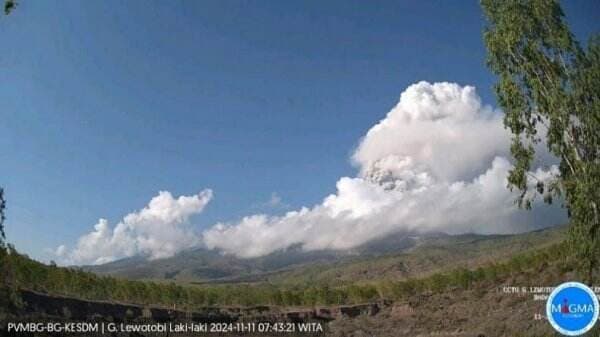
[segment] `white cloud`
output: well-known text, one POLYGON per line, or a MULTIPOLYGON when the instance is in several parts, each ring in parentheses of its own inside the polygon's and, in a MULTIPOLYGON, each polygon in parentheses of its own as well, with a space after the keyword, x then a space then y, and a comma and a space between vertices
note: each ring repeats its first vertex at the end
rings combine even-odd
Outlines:
POLYGON ((58 257, 62 257, 66 254, 67 250, 66 246, 64 245, 60 245, 60 246, 56 248, 56 250, 52 253, 58 257))
MULTIPOLYGON (((370 129, 360 143, 352 158, 360 171, 357 177, 341 177, 337 183, 337 192, 325 198, 321 204, 281 216, 255 215, 246 217, 236 223, 220 223, 204 232, 203 240, 207 247, 219 249, 243 257, 259 256, 297 244, 307 250, 318 249, 347 249, 396 231, 444 231, 450 233, 512 233, 555 224, 565 218, 556 208, 537 208, 530 212, 518 210, 514 203, 516 195, 508 191, 506 178, 511 165, 507 159, 509 146, 509 135, 503 127, 500 113, 488 106, 483 106, 473 87, 447 83, 434 83, 421 82, 407 88, 402 94, 399 102, 384 119, 370 129)), ((556 171, 555 166, 548 171, 538 169, 534 174, 543 180, 556 171)))
POLYGON ((268 205, 270 207, 276 207, 282 205, 282 200, 280 196, 275 192, 272 192, 270 198, 267 202, 266 205, 268 205))
POLYGON ((399 169, 409 172, 418 171, 427 173, 436 179, 450 181, 472 178, 484 170, 495 156, 507 154, 509 149, 509 139, 503 127, 501 114, 495 111, 489 106, 482 106, 480 100, 473 87, 469 86, 462 87, 451 83, 434 83, 420 82, 409 87, 401 95, 399 103, 389 112, 385 118, 369 130, 352 157, 354 161, 361 169, 361 174, 370 174, 378 162, 387 162, 387 170, 391 173, 399 169))
MULTIPOLYGON (((513 233, 558 224, 566 219, 564 212, 556 207, 535 207, 533 211, 518 210, 514 202, 517 195, 508 191, 506 178, 511 166, 509 159, 509 133, 503 128, 501 113, 488 106, 483 106, 473 87, 449 83, 434 83, 420 82, 409 87, 403 92, 397 105, 361 139, 352 159, 358 170, 357 177, 341 177, 336 184, 336 193, 325 197, 321 203, 309 208, 305 207, 279 216, 260 214, 248 216, 235 223, 218 223, 197 236, 187 224, 190 216, 201 212, 213 195, 208 189, 195 196, 173 198, 169 192, 160 192, 144 209, 127 215, 112 230, 105 219, 100 219, 91 232, 81 237, 73 251, 61 245, 55 252, 65 263, 104 263, 118 258, 142 254, 152 258, 168 257, 184 249, 203 245, 242 257, 256 257, 299 244, 304 250, 327 249, 348 249, 398 231, 441 231, 453 234, 469 232, 480 233, 513 233)), ((545 169, 539 168, 531 174, 531 185, 538 179, 548 179, 559 173, 555 165, 545 169)), ((277 194, 273 193, 268 201, 260 205, 270 208, 285 206, 277 194)))
POLYGON ((128 214, 112 229, 106 219, 100 219, 91 232, 80 237, 75 247, 69 251, 63 244, 57 248, 55 254, 66 264, 101 264, 125 257, 141 254, 152 259, 169 257, 182 250, 199 245, 199 237, 188 224, 188 220, 192 215, 200 213, 212 198, 212 192, 209 188, 196 195, 174 198, 169 191, 162 191, 150 201, 148 205, 139 211, 128 214))

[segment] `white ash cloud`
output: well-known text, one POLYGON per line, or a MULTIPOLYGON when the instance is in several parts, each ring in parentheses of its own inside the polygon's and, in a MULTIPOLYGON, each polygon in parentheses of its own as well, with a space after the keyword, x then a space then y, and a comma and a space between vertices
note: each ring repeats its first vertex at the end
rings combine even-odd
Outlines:
MULTIPOLYGON (((360 142, 352 158, 359 171, 357 177, 343 177, 338 180, 336 193, 326 197, 321 204, 278 216, 259 214, 246 217, 236 223, 219 223, 204 232, 203 241, 208 248, 214 248, 242 257, 256 257, 299 244, 304 250, 325 249, 347 249, 397 231, 443 231, 449 233, 513 233, 556 224, 564 219, 564 214, 556 208, 538 207, 531 211, 518 210, 514 202, 517 195, 508 191, 506 178, 511 166, 508 157, 510 135, 503 127, 501 113, 482 104, 473 87, 449 83, 434 83, 420 82, 407 88, 401 95, 400 100, 384 119, 370 129, 360 142)), ((547 170, 539 169, 531 174, 539 179, 547 179, 558 171, 553 165, 547 170)))
MULTIPOLYGON (((189 217, 200 213, 212 198, 212 191, 207 189, 196 195, 175 198, 168 192, 161 192, 142 210, 127 215, 112 229, 106 219, 100 219, 91 232, 82 236, 72 250, 62 245, 54 251, 63 264, 99 264, 140 254, 153 259, 172 256, 182 250, 194 247, 205 247, 246 258, 262 256, 297 244, 306 250, 329 249, 348 249, 395 232, 404 231, 443 231, 451 234, 466 233, 515 233, 557 224, 566 220, 565 212, 556 207, 534 207, 533 211, 519 210, 515 203, 516 194, 509 191, 506 178, 511 166, 509 159, 510 134, 504 129, 500 112, 482 104, 473 87, 449 83, 434 83, 420 82, 410 86, 403 92, 397 105, 361 139, 351 158, 358 171, 357 177, 341 177, 336 184, 337 192, 323 198, 322 203, 277 216, 254 214, 232 223, 218 223, 201 233, 196 233, 189 224, 189 217)), ((536 179, 545 180, 559 174, 555 165, 530 171, 530 184, 535 184, 536 179)), ((273 192, 267 205, 273 207, 284 205, 280 197, 273 192)))

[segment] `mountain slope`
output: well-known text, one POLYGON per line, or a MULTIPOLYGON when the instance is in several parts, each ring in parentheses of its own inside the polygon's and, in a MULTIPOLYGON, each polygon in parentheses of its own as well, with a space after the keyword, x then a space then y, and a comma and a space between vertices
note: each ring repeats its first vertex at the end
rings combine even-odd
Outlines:
MULTIPOLYGON (((8 256, 21 286, 24 306, 15 307, 8 312, 8 321, 35 321, 51 319, 57 321, 92 320, 123 321, 127 323, 177 321, 262 322, 322 322, 327 336, 349 337, 370 336, 460 336, 464 337, 485 336, 554 336, 555 333, 545 319, 535 319, 535 315, 543 317, 545 301, 535 299, 532 293, 524 294, 503 291, 503 286, 534 287, 548 287, 577 278, 565 246, 558 244, 516 255, 502 262, 496 262, 473 269, 458 269, 445 273, 436 273, 428 277, 394 282, 374 282, 362 285, 356 284, 347 287, 318 289, 312 295, 321 294, 316 300, 310 296, 311 285, 296 289, 283 287, 270 289, 280 292, 278 297, 258 297, 248 303, 240 302, 240 295, 260 289, 243 285, 227 286, 182 287, 100 278, 72 269, 44 265, 15 254, 8 256), (207 296, 218 289, 236 292, 209 302, 207 296), (161 300, 155 303, 150 297, 161 300), (52 279, 61 281, 55 284, 52 279)), ((539 238, 551 236, 561 231, 545 231, 508 239, 522 243, 536 243, 539 238)), ((489 247, 498 243, 498 238, 487 238, 476 243, 489 247)), ((600 327, 587 335, 599 336, 600 327)), ((3 330, 2 318, 0 318, 0 335, 3 330)), ((261 332, 260 336, 275 336, 261 332)))
POLYGON ((564 227, 556 227, 517 235, 481 235, 469 234, 453 236, 442 234, 415 235, 414 233, 401 233, 368 243, 352 250, 340 251, 327 250, 306 252, 297 247, 273 253, 259 258, 243 259, 225 255, 213 250, 200 249, 183 252, 171 258, 149 261, 141 257, 129 258, 98 266, 88 266, 83 268, 98 274, 110 275, 132 279, 170 280, 185 283, 214 283, 261 282, 292 284, 300 284, 310 282, 337 284, 385 278, 402 278, 427 275, 432 272, 462 266, 471 267, 505 258, 517 253, 559 242, 564 236, 564 227))

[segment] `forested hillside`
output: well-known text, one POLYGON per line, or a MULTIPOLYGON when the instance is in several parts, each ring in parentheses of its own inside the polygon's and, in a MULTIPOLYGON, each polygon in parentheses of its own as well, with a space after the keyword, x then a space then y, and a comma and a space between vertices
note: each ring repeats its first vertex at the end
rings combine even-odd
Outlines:
POLYGON ((92 300, 103 300, 161 306, 195 309, 207 306, 247 306, 251 305, 308 306, 371 302, 385 299, 398 300, 410 295, 426 292, 437 292, 453 288, 467 289, 478 283, 493 283, 508 275, 517 274, 522 275, 537 268, 551 264, 557 268, 569 269, 569 263, 564 263, 569 256, 564 255, 563 243, 558 243, 548 247, 516 255, 511 258, 470 269, 460 268, 432 274, 422 278, 410 278, 401 280, 385 279, 367 282, 348 283, 338 286, 304 284, 300 285, 277 285, 266 282, 251 284, 207 285, 180 285, 173 283, 125 280, 109 276, 100 276, 77 269, 45 265, 13 251, 2 257, 3 265, 12 270, 15 287, 52 294, 63 295, 92 300))

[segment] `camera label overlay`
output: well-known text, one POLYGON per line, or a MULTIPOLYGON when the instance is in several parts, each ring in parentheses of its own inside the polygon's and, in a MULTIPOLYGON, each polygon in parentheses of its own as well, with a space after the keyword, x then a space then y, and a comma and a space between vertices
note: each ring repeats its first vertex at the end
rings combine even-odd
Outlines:
POLYGON ((578 282, 568 282, 562 284, 555 288, 549 296, 546 305, 546 314, 549 321, 555 330, 564 335, 571 336, 578 336, 584 334, 594 326, 598 319, 600 307, 597 297, 591 289, 585 285, 578 282))

